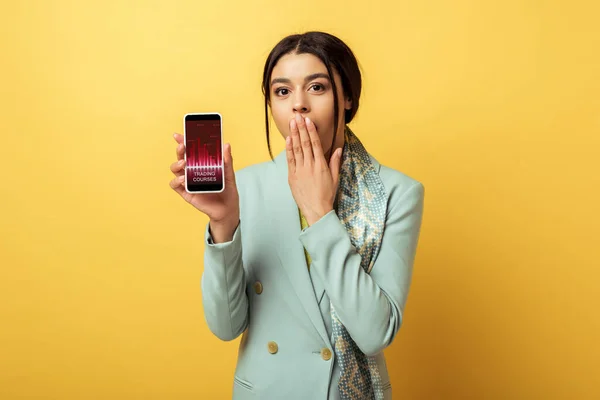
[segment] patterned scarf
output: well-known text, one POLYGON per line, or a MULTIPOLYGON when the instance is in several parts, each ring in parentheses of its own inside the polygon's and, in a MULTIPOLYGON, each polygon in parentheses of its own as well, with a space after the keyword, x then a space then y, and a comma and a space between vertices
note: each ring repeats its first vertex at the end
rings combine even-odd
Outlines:
MULTIPOLYGON (((361 266, 366 273, 370 273, 374 262, 379 252, 384 228, 387 204, 387 196, 382 182, 372 163, 369 155, 360 141, 347 125, 345 131, 345 140, 342 163, 340 167, 340 171, 336 213, 348 231, 352 243, 361 257, 361 266)), ((338 386, 342 400, 383 400, 382 382, 375 357, 367 357, 357 346, 339 319, 332 304, 331 307, 334 350, 341 370, 341 374, 338 386)))

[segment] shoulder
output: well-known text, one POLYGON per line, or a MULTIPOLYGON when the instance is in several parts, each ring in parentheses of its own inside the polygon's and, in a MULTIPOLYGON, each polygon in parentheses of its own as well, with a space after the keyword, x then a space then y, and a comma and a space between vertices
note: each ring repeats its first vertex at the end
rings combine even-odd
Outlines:
POLYGON ((388 209, 394 208, 400 203, 416 203, 423 203, 424 193, 424 184, 418 180, 401 171, 380 163, 370 153, 370 156, 375 165, 385 189, 388 199, 388 209))

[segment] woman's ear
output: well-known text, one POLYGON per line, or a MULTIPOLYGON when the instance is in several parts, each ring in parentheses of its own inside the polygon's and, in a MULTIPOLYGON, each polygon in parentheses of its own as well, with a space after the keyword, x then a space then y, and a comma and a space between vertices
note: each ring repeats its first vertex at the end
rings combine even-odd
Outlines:
POLYGON ((347 111, 348 110, 352 109, 352 102, 351 98, 346 98, 345 100, 344 107, 347 111))

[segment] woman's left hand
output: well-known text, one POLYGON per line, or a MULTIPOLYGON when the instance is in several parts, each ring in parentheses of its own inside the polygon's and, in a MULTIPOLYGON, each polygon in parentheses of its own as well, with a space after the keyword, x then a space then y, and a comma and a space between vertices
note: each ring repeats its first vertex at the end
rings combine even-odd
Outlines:
POLYGON ((294 199, 310 226, 332 210, 338 186, 342 149, 338 148, 332 156, 329 165, 325 159, 320 139, 315 126, 308 118, 304 119, 300 114, 296 114, 296 118, 290 121, 291 135, 286 138, 286 151, 288 166, 288 180, 294 199))

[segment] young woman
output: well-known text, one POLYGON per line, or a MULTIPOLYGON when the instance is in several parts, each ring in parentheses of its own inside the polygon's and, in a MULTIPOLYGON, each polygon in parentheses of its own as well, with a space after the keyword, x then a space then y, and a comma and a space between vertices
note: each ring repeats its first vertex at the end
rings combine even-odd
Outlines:
POLYGON ((361 77, 357 61, 348 46, 334 36, 320 31, 287 36, 277 44, 267 58, 263 78, 267 143, 272 159, 234 172, 230 145, 225 145, 225 191, 218 194, 189 194, 183 188, 183 136, 175 133, 178 161, 170 166, 175 176, 169 185, 188 202, 210 218, 205 230, 204 272, 201 283, 203 306, 208 327, 219 339, 230 341, 243 334, 234 376, 233 399, 390 399, 392 392, 383 350, 392 343, 401 325, 410 284, 423 211, 424 187, 420 182, 400 172, 380 164, 364 147, 348 126, 358 110, 361 87, 361 77), (269 138, 269 109, 279 131, 286 141, 286 149, 273 159, 269 138))

